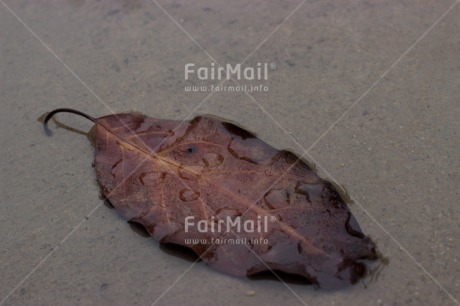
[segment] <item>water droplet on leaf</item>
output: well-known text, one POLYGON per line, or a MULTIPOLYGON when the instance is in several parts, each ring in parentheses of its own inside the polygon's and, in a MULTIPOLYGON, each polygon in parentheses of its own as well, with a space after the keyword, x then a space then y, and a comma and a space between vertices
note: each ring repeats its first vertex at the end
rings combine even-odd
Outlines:
POLYGON ((196 200, 200 197, 200 193, 187 189, 182 189, 179 193, 179 195, 180 199, 184 202, 188 202, 196 200))

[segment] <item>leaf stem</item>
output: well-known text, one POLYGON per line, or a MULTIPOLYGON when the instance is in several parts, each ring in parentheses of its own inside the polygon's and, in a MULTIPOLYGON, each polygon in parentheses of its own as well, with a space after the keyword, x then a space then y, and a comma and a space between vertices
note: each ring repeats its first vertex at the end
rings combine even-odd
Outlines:
POLYGON ((94 123, 96 123, 96 119, 93 117, 80 111, 68 108, 60 108, 56 109, 47 114, 44 120, 44 125, 45 131, 47 135, 51 135, 51 131, 49 129, 47 124, 50 119, 56 114, 62 112, 64 112, 76 114, 84 117, 88 119, 94 123))
POLYGON ((56 109, 47 114, 46 118, 45 116, 44 124, 46 125, 47 123, 51 118, 53 116, 57 113, 64 112, 73 113, 84 117, 90 120, 95 123, 96 123, 96 119, 91 116, 77 110, 72 109, 68 108, 58 108, 60 109, 56 109))

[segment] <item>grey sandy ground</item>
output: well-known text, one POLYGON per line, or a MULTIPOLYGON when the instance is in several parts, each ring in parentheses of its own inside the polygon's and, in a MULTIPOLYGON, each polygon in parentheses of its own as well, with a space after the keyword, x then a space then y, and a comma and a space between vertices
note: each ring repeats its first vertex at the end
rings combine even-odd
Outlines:
MULTIPOLYGON (((460 298, 459 269, 459 221, 460 49, 460 6, 454 1, 350 1, 346 4, 330 1, 245 2, 183 1, 76 1, 2 1, 0 5, 0 139, 1 169, 0 200, 0 300, 2 305, 55 305, 70 304, 129 305, 225 304, 358 305, 455 305, 460 298), (190 262, 165 254, 154 240, 139 237, 116 213, 101 204, 91 162, 93 153, 87 138, 55 128, 53 137, 47 138, 36 118, 48 110, 63 106, 79 109, 96 116, 131 110, 162 118, 183 119, 192 113, 208 113, 237 121, 277 148, 288 148, 317 162, 322 176, 332 178, 345 185, 357 203, 351 209, 365 232, 373 238, 390 262, 377 279, 366 286, 362 283, 345 290, 326 292, 299 284, 285 284, 273 280, 256 281, 232 277, 216 272, 200 263, 190 268, 190 262), (275 63, 276 67, 262 83, 269 88, 268 92, 236 93, 185 92, 184 87, 192 83, 184 79, 184 65, 209 66, 212 58, 221 65, 243 62, 249 54, 245 64, 275 63)), ((70 125, 86 131, 90 124, 73 116, 60 115, 70 125)), ((198 81, 195 77, 194 83, 209 86, 219 81, 198 81)), ((255 84, 242 79, 241 84, 255 84)), ((230 80, 223 85, 236 85, 230 80)))

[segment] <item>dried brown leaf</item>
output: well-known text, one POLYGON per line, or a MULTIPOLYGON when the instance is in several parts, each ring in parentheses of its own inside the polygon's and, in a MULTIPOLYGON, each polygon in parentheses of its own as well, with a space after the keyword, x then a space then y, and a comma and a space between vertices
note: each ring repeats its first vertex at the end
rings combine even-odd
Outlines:
MULTIPOLYGON (((291 152, 275 149, 249 132, 235 125, 213 117, 201 116, 185 122, 152 118, 136 113, 111 115, 95 119, 77 112, 95 122, 95 166, 97 178, 103 194, 127 220, 142 224, 153 238, 163 243, 173 243, 190 248, 204 261, 213 268, 234 275, 250 275, 270 269, 304 276, 313 283, 322 287, 337 287, 356 282, 366 273, 366 267, 360 260, 377 258, 375 244, 363 234, 358 224, 334 186, 320 177, 304 162, 291 152)), ((46 121, 56 113, 67 109, 59 109, 49 114, 46 121)))

